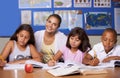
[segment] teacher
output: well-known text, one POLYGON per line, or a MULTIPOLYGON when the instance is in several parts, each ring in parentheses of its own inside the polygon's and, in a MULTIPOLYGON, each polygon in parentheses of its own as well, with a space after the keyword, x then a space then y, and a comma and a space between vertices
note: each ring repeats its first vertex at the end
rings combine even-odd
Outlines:
POLYGON ((38 51, 38 53, 39 51, 41 55, 42 54, 44 64, 45 63, 46 63, 50 60, 51 60, 53 56, 61 47, 66 45, 67 36, 63 33, 59 31, 58 30, 59 26, 60 28, 61 21, 62 21, 60 16, 57 14, 53 14, 51 15, 47 18, 46 23, 45 30, 36 31, 35 33, 36 47, 38 51))

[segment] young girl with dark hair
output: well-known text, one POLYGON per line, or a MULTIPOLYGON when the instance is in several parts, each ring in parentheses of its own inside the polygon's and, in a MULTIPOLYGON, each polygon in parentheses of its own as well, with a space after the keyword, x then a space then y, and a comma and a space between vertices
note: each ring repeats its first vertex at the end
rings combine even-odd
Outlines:
MULTIPOLYGON (((8 63, 25 63, 26 60, 31 59, 38 61, 41 61, 39 54, 36 49, 35 46, 35 42, 34 35, 32 27, 28 24, 24 24, 20 25, 13 35, 12 35, 10 39, 4 48, 1 54, 1 56, 5 61, 8 57, 9 61, 8 63)), ((1 60, 0 61, 0 66, 4 66, 5 64, 5 62, 1 60)))
POLYGON ((50 60, 48 63, 49 66, 51 66, 55 65, 56 60, 57 62, 62 56, 64 61, 65 62, 73 62, 77 64, 83 63, 82 62, 85 52, 87 52, 90 48, 91 50, 91 46, 89 42, 89 39, 86 33, 83 29, 79 27, 74 27, 76 28, 72 29, 68 36, 68 37, 67 41, 66 46, 65 46, 58 51, 53 58, 55 60, 50 60))

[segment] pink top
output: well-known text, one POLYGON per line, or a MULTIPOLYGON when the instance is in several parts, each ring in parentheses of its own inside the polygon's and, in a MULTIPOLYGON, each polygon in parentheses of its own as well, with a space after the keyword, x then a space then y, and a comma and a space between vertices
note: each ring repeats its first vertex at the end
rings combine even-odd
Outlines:
POLYGON ((60 50, 63 54, 64 63, 65 62, 73 62, 77 64, 81 64, 82 62, 82 61, 84 54, 82 51, 78 50, 75 52, 74 53, 72 52, 71 51, 69 48, 65 47, 61 48, 60 50))

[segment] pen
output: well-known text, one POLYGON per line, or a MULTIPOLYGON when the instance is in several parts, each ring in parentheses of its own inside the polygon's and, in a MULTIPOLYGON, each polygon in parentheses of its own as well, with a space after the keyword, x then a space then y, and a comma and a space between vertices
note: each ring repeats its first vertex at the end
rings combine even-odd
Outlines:
POLYGON ((59 66, 55 67, 51 69, 56 69, 61 67, 59 66))
POLYGON ((3 63, 4 61, 4 60, 2 56, 0 54, 0 59, 1 59, 3 63))

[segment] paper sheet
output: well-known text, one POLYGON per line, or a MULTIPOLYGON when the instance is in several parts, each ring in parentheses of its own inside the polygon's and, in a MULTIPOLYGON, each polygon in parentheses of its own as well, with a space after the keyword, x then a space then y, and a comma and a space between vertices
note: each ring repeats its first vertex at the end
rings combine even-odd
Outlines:
POLYGON ((5 67, 2 68, 5 70, 9 70, 20 69, 24 69, 25 64, 6 64, 5 67))

